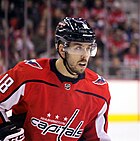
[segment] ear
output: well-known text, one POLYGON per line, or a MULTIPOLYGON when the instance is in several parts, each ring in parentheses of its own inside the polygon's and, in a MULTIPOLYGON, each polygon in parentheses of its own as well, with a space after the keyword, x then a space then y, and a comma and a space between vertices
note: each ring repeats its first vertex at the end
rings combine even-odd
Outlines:
POLYGON ((59 44, 58 50, 60 54, 63 58, 65 58, 64 45, 63 44, 59 44))

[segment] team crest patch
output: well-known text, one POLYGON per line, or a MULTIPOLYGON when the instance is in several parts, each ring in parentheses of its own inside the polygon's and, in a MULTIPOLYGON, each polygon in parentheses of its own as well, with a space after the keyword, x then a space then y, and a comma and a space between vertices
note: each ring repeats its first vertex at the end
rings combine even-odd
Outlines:
POLYGON ((37 63, 35 59, 30 59, 32 60, 27 60, 23 61, 26 62, 24 63, 31 66, 32 67, 39 69, 44 69, 39 65, 38 61, 37 63))
POLYGON ((98 76, 98 79, 94 81, 91 82, 98 85, 103 85, 107 83, 105 79, 101 76, 98 76))

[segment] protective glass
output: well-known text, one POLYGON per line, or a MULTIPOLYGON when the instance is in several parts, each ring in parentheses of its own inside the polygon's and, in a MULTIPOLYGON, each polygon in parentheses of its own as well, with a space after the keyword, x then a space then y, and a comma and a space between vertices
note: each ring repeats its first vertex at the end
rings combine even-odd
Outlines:
POLYGON ((83 47, 82 45, 78 45, 73 47, 68 47, 64 48, 64 51, 68 52, 70 54, 80 55, 87 54, 91 56, 95 56, 97 51, 97 44, 95 43, 94 42, 91 46, 87 47, 83 47))

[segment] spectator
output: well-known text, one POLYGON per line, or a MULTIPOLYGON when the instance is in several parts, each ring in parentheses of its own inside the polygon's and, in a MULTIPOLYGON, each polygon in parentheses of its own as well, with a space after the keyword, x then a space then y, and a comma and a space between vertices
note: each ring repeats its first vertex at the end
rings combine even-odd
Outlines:
POLYGON ((4 44, 5 40, 4 35, 4 31, 1 27, 0 29, 0 52, 1 56, 0 57, 4 57, 4 44))
POLYGON ((26 48, 26 54, 27 52, 26 56, 27 54, 27 59, 35 58, 34 45, 32 41, 31 40, 30 33, 27 33, 26 39, 26 43, 24 40, 25 40, 24 37, 24 31, 20 30, 16 30, 15 33, 15 37, 14 35, 15 39, 14 45, 16 53, 15 55, 17 56, 15 56, 17 61, 25 59, 24 58, 24 53, 23 53, 26 48))
POLYGON ((95 71, 97 74, 97 71, 99 75, 103 75, 103 58, 99 57, 95 57, 97 58, 90 58, 88 68, 90 68, 90 69, 95 71))
POLYGON ((114 79, 119 78, 119 80, 122 76, 121 67, 121 63, 120 59, 116 56, 113 56, 113 57, 110 64, 109 71, 110 78, 116 78, 114 79))
POLYGON ((128 25, 128 29, 126 29, 126 32, 128 35, 130 43, 133 39, 134 40, 138 41, 139 39, 140 34, 139 31, 139 24, 138 19, 134 18, 131 18, 130 20, 130 24, 128 25))
POLYGON ((91 10, 91 18, 92 18, 95 23, 96 21, 97 27, 99 23, 100 24, 102 21, 102 26, 106 25, 105 24, 106 10, 104 7, 104 3, 103 0, 95 0, 94 3, 94 5, 92 9, 91 10))
POLYGON ((40 22, 39 26, 35 35, 34 34, 32 38, 32 42, 33 42, 36 55, 36 57, 40 57, 45 53, 47 52, 47 48, 46 35, 46 23, 47 22, 43 21, 41 22, 40 22))
POLYGON ((130 66, 134 68, 138 68, 139 61, 138 48, 137 44, 135 43, 131 43, 129 49, 128 48, 128 53, 124 55, 124 65, 130 66))
POLYGON ((122 26, 123 28, 123 24, 126 22, 127 18, 126 14, 123 10, 121 6, 121 3, 118 1, 114 1, 113 6, 112 6, 110 11, 108 13, 108 22, 111 27, 115 28, 119 26, 122 26))
POLYGON ((0 55, 0 75, 4 73, 5 72, 5 68, 3 60, 1 57, 1 53, 0 55))
POLYGON ((117 28, 116 28, 112 30, 114 31, 108 36, 108 47, 110 51, 112 49, 110 48, 116 47, 118 51, 119 54, 123 55, 123 52, 128 48, 129 44, 129 42, 127 41, 125 32, 121 29, 117 28))
POLYGON ((71 16, 76 17, 82 17, 87 19, 90 18, 90 14, 88 9, 87 8, 86 6, 85 8, 85 1, 81 0, 76 0, 78 1, 73 0, 70 5, 71 7, 71 13, 70 11, 71 16))

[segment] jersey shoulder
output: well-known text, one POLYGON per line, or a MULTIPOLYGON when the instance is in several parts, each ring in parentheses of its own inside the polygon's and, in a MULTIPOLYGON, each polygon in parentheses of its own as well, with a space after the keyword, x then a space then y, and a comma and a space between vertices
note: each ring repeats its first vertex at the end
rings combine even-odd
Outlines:
POLYGON ((86 72, 85 78, 89 85, 90 89, 91 89, 97 94, 104 97, 106 99, 110 99, 110 95, 109 86, 107 80, 102 76, 91 70, 87 68, 85 74, 86 72))
POLYGON ((35 59, 25 60, 17 64, 17 67, 23 67, 27 69, 36 70, 41 70, 45 68, 45 66, 46 68, 49 63, 49 61, 50 59, 45 58, 41 58, 39 59, 35 59))
POLYGON ((86 79, 90 81, 92 81, 93 84, 99 85, 103 85, 107 84, 107 83, 106 79, 102 76, 91 70, 87 68, 86 71, 86 79))
POLYGON ((19 77, 25 79, 23 80, 28 79, 28 80, 31 79, 40 79, 40 77, 44 78, 42 77, 46 74, 44 73, 46 70, 50 70, 49 60, 51 59, 32 59, 30 60, 25 60, 20 62, 12 69, 12 73, 18 76, 15 78, 19 77), (40 74, 42 75, 39 75, 40 74))

